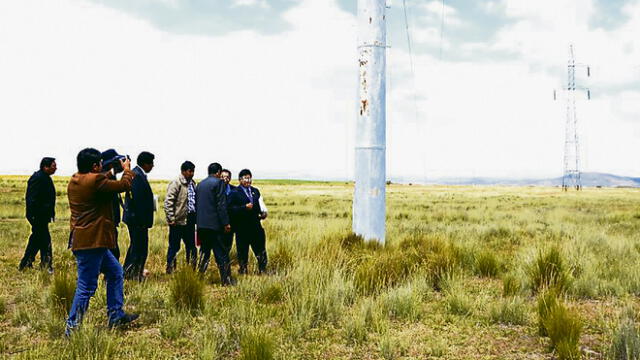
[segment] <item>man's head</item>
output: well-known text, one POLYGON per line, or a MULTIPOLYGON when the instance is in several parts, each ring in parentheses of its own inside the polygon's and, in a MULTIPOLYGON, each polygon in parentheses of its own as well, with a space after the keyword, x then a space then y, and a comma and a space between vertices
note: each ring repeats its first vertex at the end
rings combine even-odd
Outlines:
POLYGON ((80 151, 77 156, 77 164, 78 172, 83 174, 91 172, 95 173, 102 172, 102 166, 101 153, 97 150, 93 148, 87 148, 80 151))
POLYGON ((252 183, 252 174, 250 170, 248 169, 242 169, 239 174, 239 178, 240 184, 244 187, 249 187, 252 183))
POLYGON ((232 176, 231 171, 227 169, 223 169, 221 172, 221 179, 226 183, 224 184, 229 184, 232 176))
POLYGON ((57 165, 55 161, 55 158, 49 157, 45 157, 41 160, 40 165, 40 169, 44 172, 49 175, 53 175, 56 171, 57 169, 57 165))
POLYGON ((222 168, 220 164, 218 163, 211 163, 208 167, 208 174, 209 176, 213 176, 219 178, 220 178, 220 176, 222 168))
POLYGON ((146 151, 143 151, 138 155, 137 160, 137 165, 141 167, 145 172, 146 173, 148 173, 153 169, 155 156, 151 153, 146 151))
POLYGON ((195 167, 193 163, 189 161, 185 161, 181 166, 181 172, 187 181, 191 181, 194 175, 195 167))
POLYGON ((103 162, 103 171, 108 171, 113 169, 116 174, 123 171, 120 161, 125 159, 125 156, 119 154, 113 149, 109 149, 101 153, 101 158, 103 162))

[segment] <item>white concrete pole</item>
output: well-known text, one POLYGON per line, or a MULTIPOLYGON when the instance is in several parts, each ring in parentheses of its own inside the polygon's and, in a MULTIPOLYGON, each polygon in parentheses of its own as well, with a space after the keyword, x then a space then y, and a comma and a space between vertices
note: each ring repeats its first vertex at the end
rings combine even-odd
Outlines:
POLYGON ((386 0, 358 0, 358 22, 359 34, 358 41, 359 63, 359 94, 358 103, 359 107, 356 128, 355 155, 355 188, 353 206, 353 232, 364 237, 366 241, 376 241, 384 245, 385 239, 385 196, 386 168, 385 163, 386 139, 386 0))

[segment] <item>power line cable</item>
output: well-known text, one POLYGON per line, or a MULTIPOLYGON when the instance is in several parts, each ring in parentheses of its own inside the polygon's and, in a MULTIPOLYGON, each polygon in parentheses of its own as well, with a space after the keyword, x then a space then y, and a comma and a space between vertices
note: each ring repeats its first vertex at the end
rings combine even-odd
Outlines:
MULTIPOLYGON (((407 43, 409 54, 411 73, 413 89, 413 99, 414 107, 415 125, 418 129, 418 131, 421 135, 422 138, 424 138, 424 132, 423 125, 419 120, 419 111, 417 97, 417 90, 416 79, 413 50, 411 38, 411 34, 409 22, 408 18, 408 8, 405 0, 403 0, 403 8, 407 43)), ((422 180, 426 180, 426 153, 425 149, 421 145, 422 165, 422 171, 424 179, 422 180)))
POLYGON ((445 0, 442 0, 442 4, 440 33, 440 46, 439 57, 442 62, 443 54, 443 40, 444 36, 445 16, 445 0))

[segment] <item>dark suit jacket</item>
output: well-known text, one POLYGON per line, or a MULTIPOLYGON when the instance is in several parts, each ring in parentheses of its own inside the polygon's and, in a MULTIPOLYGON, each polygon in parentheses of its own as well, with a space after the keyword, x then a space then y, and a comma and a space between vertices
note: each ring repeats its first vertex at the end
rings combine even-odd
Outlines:
POLYGON ((41 170, 36 172, 29 178, 25 197, 26 203, 26 217, 30 223, 49 223, 55 216, 56 191, 52 179, 48 174, 41 170))
POLYGON ((125 170, 121 180, 110 180, 102 173, 89 173, 83 174, 77 173, 72 176, 68 186, 68 196, 71 215, 70 219, 71 237, 71 250, 81 250, 97 248, 115 248, 115 227, 113 221, 113 194, 129 190, 134 176, 133 172, 125 170))
MULTIPOLYGON (((121 199, 120 193, 115 193, 112 195, 113 201, 113 221, 115 226, 118 227, 118 226, 121 221, 121 208, 123 204, 122 201, 122 197, 121 199)), ((113 174, 112 172, 107 172, 106 175, 109 180, 117 180, 117 179, 113 174)))
POLYGON ((125 201, 125 208, 123 220, 127 225, 147 228, 151 228, 153 225, 154 213, 154 201, 153 194, 145 173, 138 165, 133 170, 135 176, 131 185, 131 192, 127 194, 125 201))
POLYGON ((226 191, 226 187, 223 181, 210 175, 196 186, 196 209, 197 225, 198 229, 209 229, 219 231, 223 230, 224 226, 229 224, 229 219, 227 211, 226 191))
POLYGON ((247 196, 242 186, 238 186, 231 193, 229 203, 229 211, 231 215, 232 225, 235 231, 249 230, 261 227, 260 221, 259 217, 262 211, 259 204, 260 192, 258 189, 251 186, 250 188, 253 206, 254 207, 250 210, 246 208, 246 204, 250 202, 250 200, 247 196))

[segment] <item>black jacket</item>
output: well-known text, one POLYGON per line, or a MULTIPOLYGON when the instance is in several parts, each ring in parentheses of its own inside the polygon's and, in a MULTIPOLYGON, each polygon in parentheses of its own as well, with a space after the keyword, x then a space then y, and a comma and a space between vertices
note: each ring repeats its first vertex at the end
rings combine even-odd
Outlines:
POLYGON ((227 211, 226 188, 225 183, 221 180, 212 176, 209 176, 198 184, 196 190, 196 209, 197 225, 198 229, 208 229, 221 231, 225 225, 229 225, 229 219, 227 211))
MULTIPOLYGON (((121 207, 123 206, 122 199, 120 195, 120 193, 114 193, 110 196, 112 196, 113 217, 112 220, 117 228, 121 221, 121 207)), ((107 178, 111 180, 117 180, 117 179, 116 175, 115 177, 112 172, 108 172, 107 174, 107 178)))
POLYGON ((48 174, 41 170, 36 172, 29 178, 25 197, 26 205, 26 218, 31 223, 48 223, 55 218, 55 213, 56 191, 52 179, 48 174))
POLYGON ((154 199, 152 191, 146 175, 140 167, 135 167, 133 170, 135 176, 132 181, 131 192, 126 194, 123 221, 128 225, 149 228, 153 227, 154 213, 154 199))
POLYGON ((250 202, 250 200, 247 196, 243 187, 238 185, 230 194, 229 207, 229 211, 231 215, 231 220, 232 226, 235 231, 254 229, 261 226, 259 217, 262 211, 259 204, 260 192, 257 188, 251 187, 250 188, 253 206, 254 207, 250 210, 246 208, 246 204, 250 202))

